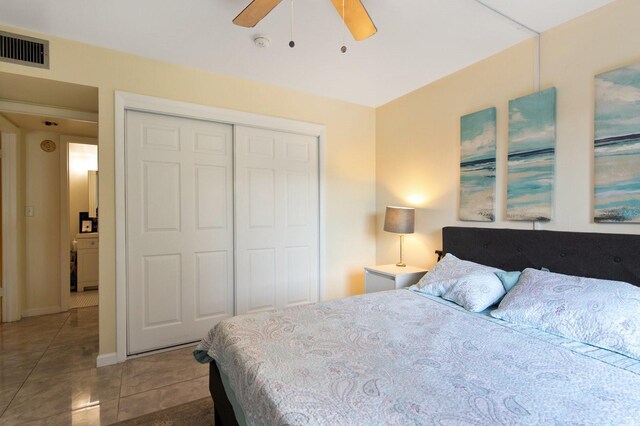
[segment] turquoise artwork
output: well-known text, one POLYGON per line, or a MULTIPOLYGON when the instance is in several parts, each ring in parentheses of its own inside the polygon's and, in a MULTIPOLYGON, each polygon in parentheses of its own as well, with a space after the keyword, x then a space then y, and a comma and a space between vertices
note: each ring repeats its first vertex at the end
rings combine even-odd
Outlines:
POLYGON ((556 121, 556 88, 552 88, 509 101, 509 136, 507 198, 507 219, 517 221, 548 221, 552 219, 555 157, 556 121))
POLYGON ((595 125, 594 134, 595 177, 594 198, 594 221, 598 223, 640 223, 640 65, 633 65, 598 75, 595 79, 595 125))
POLYGON ((496 108, 489 108, 475 113, 462 116, 460 120, 460 141, 461 146, 460 163, 460 196, 459 219, 465 221, 479 221, 490 222, 495 220, 495 211, 496 149, 496 108))

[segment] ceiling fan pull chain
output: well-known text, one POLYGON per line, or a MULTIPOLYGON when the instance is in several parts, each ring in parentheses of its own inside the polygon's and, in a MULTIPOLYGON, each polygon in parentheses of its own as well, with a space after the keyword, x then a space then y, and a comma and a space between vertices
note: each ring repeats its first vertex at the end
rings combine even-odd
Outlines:
POLYGON ((291 23, 290 21, 291 35, 289 45, 292 49, 295 45, 295 43, 293 40, 293 30, 294 10, 294 0, 291 0, 291 23))
POLYGON ((345 0, 342 0, 342 18, 343 22, 342 33, 342 44, 341 49, 340 49, 342 53, 346 53, 347 49, 345 42, 345 30, 346 26, 345 21, 345 0))

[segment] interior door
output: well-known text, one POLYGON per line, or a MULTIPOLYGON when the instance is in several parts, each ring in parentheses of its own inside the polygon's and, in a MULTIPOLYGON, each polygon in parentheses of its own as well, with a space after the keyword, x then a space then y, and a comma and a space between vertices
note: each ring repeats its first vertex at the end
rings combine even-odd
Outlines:
POLYGON ((270 310, 317 301, 319 294, 319 188, 318 165, 318 139, 314 137, 247 127, 235 126, 236 242, 236 314, 270 310))
POLYGON ((126 115, 126 190, 127 300, 128 316, 127 352, 133 354, 200 340, 216 322, 233 315, 233 245, 232 126, 209 122, 142 112, 128 111, 126 115))

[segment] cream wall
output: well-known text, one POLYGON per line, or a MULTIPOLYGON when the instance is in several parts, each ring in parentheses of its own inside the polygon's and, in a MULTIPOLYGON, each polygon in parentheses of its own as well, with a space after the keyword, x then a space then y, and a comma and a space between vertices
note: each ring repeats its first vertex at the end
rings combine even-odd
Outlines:
POLYGON ((46 139, 54 141, 59 148, 60 143, 59 135, 49 132, 23 130, 22 145, 25 160, 24 175, 24 205, 32 207, 34 212, 33 217, 24 217, 25 231, 25 283, 22 316, 31 316, 59 312, 60 308, 60 260, 59 256, 60 236, 60 148, 53 152, 45 152, 40 147, 40 143, 46 139))
MULTIPOLYGON (((18 224, 20 238, 19 243, 20 258, 21 262, 18 266, 18 291, 20 295, 20 310, 22 316, 31 316, 59 312, 61 308, 60 257, 61 189, 60 185, 61 157, 64 153, 62 146, 70 140, 94 144, 94 152, 98 140, 91 138, 61 136, 56 133, 22 129, 15 126, 0 115, 0 131, 18 134, 18 169, 20 186, 18 203, 19 207, 18 224), (51 153, 47 153, 41 150, 40 143, 46 139, 53 140, 59 149, 51 153), (24 206, 33 206, 34 213, 33 217, 25 217, 24 206)), ((77 229, 78 220, 76 212, 74 225, 77 229)), ((98 153, 93 152, 93 164, 98 153)), ((86 193, 86 170, 84 184, 86 193)))
MULTIPOLYGON (((376 118, 377 150, 376 154, 378 231, 377 263, 396 262, 399 237, 382 231, 384 206, 395 204, 416 206, 416 233, 405 240, 405 263, 420 266, 431 266, 436 260, 434 252, 441 244, 441 227, 449 225, 531 228, 533 223, 505 222, 508 118, 508 100, 534 92, 534 42, 529 40, 378 108, 376 118), (489 224, 458 221, 459 161, 459 117, 492 106, 497 107, 497 153, 496 222, 489 224)), ((629 64, 640 62, 640 0, 619 0, 611 4, 542 34, 541 43, 541 88, 557 87, 557 138, 556 153, 555 210, 553 222, 540 224, 542 229, 640 234, 640 225, 592 224, 594 75, 629 64)))
MULTIPOLYGON (((23 249, 21 271, 20 275, 25 278, 19 283, 21 298, 21 316, 33 316, 59 312, 61 308, 60 257, 61 189, 60 185, 61 167, 61 157, 65 152, 61 147, 70 140, 93 143, 93 154, 89 162, 95 171, 97 156, 96 139, 90 138, 63 136, 56 133, 17 128, 4 119, 0 123, 0 129, 19 133, 20 172, 21 188, 19 205, 20 219, 22 224, 21 241, 23 249), (40 143, 46 139, 53 140, 57 146, 56 151, 48 153, 40 149, 40 143), (25 205, 32 207, 34 214, 30 218, 23 213, 25 205)), ((77 204, 74 219, 70 224, 72 228, 72 238, 77 233, 78 221, 77 208, 83 205, 86 212, 88 205, 86 166, 83 175, 79 176, 69 173, 70 199, 71 208, 77 204)), ((87 153, 70 154, 70 162, 75 158, 87 164, 87 153)))
POLYGON ((326 272, 326 298, 331 299, 359 293, 363 290, 362 266, 375 261, 375 230, 371 219, 375 214, 375 109, 301 93, 258 83, 154 61, 88 45, 8 27, 0 29, 43 38, 50 40, 50 71, 0 62, 0 71, 93 86, 99 88, 100 250, 100 354, 114 353, 116 349, 114 171, 114 90, 120 90, 158 97, 322 124, 326 126, 326 272))

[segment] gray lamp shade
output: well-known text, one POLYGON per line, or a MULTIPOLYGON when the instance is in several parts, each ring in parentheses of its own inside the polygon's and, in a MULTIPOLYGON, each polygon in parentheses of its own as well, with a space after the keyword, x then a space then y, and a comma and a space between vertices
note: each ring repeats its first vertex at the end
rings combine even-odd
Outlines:
POLYGON ((415 213, 415 208, 403 207, 387 206, 385 214, 384 230, 388 232, 403 234, 409 234, 414 233, 415 213))

